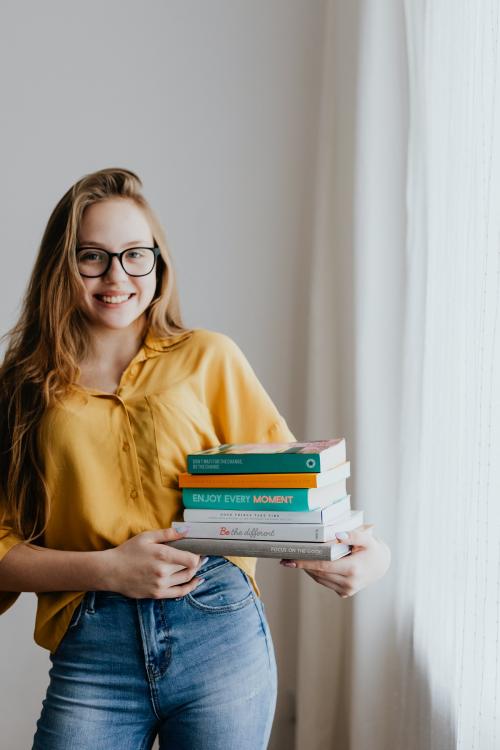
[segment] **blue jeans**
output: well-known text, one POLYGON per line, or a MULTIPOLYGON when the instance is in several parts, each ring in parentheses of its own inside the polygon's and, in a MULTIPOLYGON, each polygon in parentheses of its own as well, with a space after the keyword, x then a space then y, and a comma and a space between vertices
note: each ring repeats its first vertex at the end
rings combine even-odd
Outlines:
POLYGON ((33 750, 143 750, 150 748, 158 735, 161 750, 263 750, 267 747, 276 701, 276 666, 271 638, 261 602, 255 594, 245 573, 224 558, 210 557, 199 573, 206 579, 194 592, 179 599, 132 599, 114 592, 87 592, 58 648, 51 656, 50 680, 34 740, 33 750))

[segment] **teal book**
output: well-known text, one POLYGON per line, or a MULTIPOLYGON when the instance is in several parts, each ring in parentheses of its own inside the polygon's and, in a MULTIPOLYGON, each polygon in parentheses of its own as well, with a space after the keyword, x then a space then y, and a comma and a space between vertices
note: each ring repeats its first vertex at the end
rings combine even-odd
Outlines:
POLYGON ((187 458, 188 472, 194 474, 218 474, 260 473, 319 472, 326 471, 346 461, 346 447, 344 438, 337 438, 320 441, 287 443, 224 444, 202 451, 189 454, 187 458))
POLYGON ((328 506, 336 500, 345 495, 345 482, 341 482, 321 488, 279 489, 243 489, 183 488, 182 493, 184 508, 191 509, 257 511, 307 511, 328 506))

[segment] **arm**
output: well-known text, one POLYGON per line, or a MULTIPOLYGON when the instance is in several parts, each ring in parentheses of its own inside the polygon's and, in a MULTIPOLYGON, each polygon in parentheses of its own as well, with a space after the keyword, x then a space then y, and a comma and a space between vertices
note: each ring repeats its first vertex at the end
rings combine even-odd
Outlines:
POLYGON ((54 550, 31 544, 18 543, 8 552, 0 563, 0 590, 13 592, 78 591, 106 589, 107 551, 78 552, 54 550))
POLYGON ((170 528, 157 531, 148 531, 137 535, 117 547, 102 551, 78 552, 56 550, 20 543, 10 549, 0 563, 0 591, 19 592, 110 590, 135 598, 171 598, 185 595, 195 588, 201 580, 193 578, 200 564, 200 556, 172 548, 164 543, 183 537, 170 528))

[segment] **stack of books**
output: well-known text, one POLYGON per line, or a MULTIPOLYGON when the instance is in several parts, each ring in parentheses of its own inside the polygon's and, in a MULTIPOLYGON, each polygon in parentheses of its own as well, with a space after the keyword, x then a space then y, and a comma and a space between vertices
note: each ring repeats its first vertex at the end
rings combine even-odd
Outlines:
POLYGON ((350 497, 347 493, 346 481, 350 474, 350 462, 346 460, 346 441, 342 438, 304 443, 242 444, 227 444, 188 455, 187 472, 178 475, 184 507, 184 522, 174 522, 172 527, 187 534, 185 538, 171 544, 176 547, 201 554, 229 556, 276 557, 287 559, 314 559, 333 560, 349 553, 351 547, 336 540, 337 532, 352 530, 363 523, 363 512, 351 510, 350 497))

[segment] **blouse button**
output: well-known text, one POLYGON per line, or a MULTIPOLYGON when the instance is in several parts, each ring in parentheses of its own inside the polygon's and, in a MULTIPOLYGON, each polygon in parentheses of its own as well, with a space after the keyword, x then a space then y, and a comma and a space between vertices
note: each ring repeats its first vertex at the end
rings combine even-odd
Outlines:
POLYGON ((128 452, 130 448, 130 444, 126 441, 125 440, 122 447, 123 451, 128 452))
POLYGON ((138 497, 138 493, 136 489, 132 489, 130 493, 130 497, 133 499, 136 499, 138 497))

